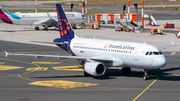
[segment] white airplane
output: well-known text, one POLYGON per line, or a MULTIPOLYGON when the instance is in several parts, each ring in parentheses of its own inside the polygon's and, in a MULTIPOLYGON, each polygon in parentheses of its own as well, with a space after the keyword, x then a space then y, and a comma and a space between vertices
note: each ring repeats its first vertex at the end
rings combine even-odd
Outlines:
MULTIPOLYGON (((73 55, 71 56, 50 55, 32 54, 25 54, 11 53, 7 53, 5 50, 6 57, 9 55, 19 55, 26 56, 45 57, 51 57, 65 59, 76 59, 78 60, 80 64, 85 65, 83 66, 84 72, 84 76, 102 76, 105 72, 108 67, 123 67, 122 70, 123 74, 127 73, 131 73, 131 68, 138 68, 143 69, 145 74, 144 79, 147 80, 149 79, 147 71, 150 70, 156 70, 165 66, 167 61, 166 60, 165 56, 161 53, 161 50, 175 45, 174 43, 161 47, 157 48, 154 46, 148 44, 142 43, 137 43, 120 41, 106 40, 96 39, 80 38, 75 35, 74 32, 71 27, 62 7, 61 4, 56 4, 57 11, 59 24, 60 34, 61 38, 58 38, 54 39, 54 42, 39 42, 42 43, 55 44, 66 51, 73 55)), ((37 42, 39 41, 34 41, 37 42)))
MULTIPOLYGON (((6 12, 0 5, 0 18, 1 18, 3 22, 10 24, 23 25, 36 25, 35 30, 39 30, 39 27, 37 26, 43 26, 44 28, 44 30, 48 30, 48 27, 57 27, 58 29, 58 25, 57 14, 56 12, 52 13, 19 13, 21 12, 13 13, 9 13, 8 11, 6 12)), ((75 12, 67 12, 65 13, 69 20, 72 25, 74 25, 84 23, 88 21, 88 18, 83 16, 81 13, 75 12)))

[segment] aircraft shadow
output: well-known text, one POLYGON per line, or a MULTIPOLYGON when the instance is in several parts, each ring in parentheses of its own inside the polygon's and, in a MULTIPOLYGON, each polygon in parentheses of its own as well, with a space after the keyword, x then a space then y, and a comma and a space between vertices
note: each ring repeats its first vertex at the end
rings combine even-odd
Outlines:
POLYGON ((17 31, 5 30, 1 30, 1 32, 15 32, 17 31))
MULTIPOLYGON (((120 69, 107 69, 105 74, 102 76, 97 77, 91 76, 89 77, 92 77, 94 79, 101 80, 116 79, 118 79, 115 77, 123 77, 121 76, 126 77, 143 78, 144 72, 140 71, 132 71, 131 74, 122 74, 120 69)), ((180 70, 180 67, 176 67, 178 68, 170 68, 161 70, 156 72, 150 71, 148 72, 150 79, 150 80, 155 79, 161 80, 176 81, 180 81, 180 76, 177 76, 171 73, 167 73, 170 71, 173 71, 180 70)), ((62 76, 55 76, 39 77, 31 77, 34 78, 80 78, 84 77, 83 72, 82 75, 78 75, 62 76)))

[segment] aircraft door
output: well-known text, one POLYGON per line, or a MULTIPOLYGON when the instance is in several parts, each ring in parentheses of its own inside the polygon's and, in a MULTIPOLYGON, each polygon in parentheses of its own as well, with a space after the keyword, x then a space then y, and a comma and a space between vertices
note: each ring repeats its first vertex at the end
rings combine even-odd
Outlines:
POLYGON ((72 56, 73 54, 73 53, 70 47, 70 43, 68 44, 67 45, 67 50, 72 56))
POLYGON ((134 59, 135 61, 139 61, 139 56, 141 53, 141 48, 137 48, 139 49, 136 49, 134 55, 134 59))

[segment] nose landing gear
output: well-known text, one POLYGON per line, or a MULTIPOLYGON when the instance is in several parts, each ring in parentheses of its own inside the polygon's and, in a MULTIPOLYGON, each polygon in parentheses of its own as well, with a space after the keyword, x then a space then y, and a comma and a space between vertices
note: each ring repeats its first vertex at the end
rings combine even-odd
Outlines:
POLYGON ((147 70, 144 70, 144 74, 143 79, 145 80, 149 80, 149 76, 148 75, 147 70))

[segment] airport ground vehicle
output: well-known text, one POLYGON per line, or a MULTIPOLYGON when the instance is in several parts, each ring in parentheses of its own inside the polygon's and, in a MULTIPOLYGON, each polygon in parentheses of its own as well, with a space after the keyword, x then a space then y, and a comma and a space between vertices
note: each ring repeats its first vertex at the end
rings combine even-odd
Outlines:
POLYGON ((161 35, 163 34, 163 29, 159 28, 160 29, 151 29, 151 34, 154 35, 156 34, 161 35))
POLYGON ((113 24, 115 22, 112 20, 108 20, 108 24, 113 24))
POLYGON ((118 27, 120 28, 115 28, 115 31, 126 31, 125 28, 124 28, 118 27))
POLYGON ((93 29, 99 29, 100 28, 100 24, 94 23, 96 24, 90 24, 90 28, 93 29))
POLYGON ((174 28, 175 27, 174 24, 164 23, 164 28, 174 28))
POLYGON ((101 20, 97 22, 100 24, 105 24, 105 21, 103 20, 101 20))

